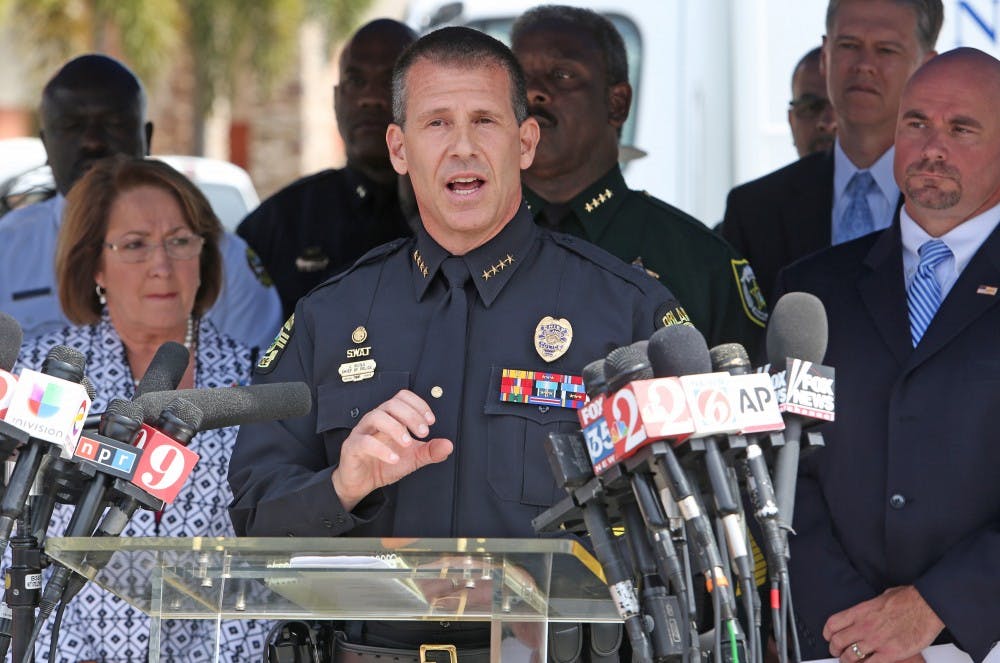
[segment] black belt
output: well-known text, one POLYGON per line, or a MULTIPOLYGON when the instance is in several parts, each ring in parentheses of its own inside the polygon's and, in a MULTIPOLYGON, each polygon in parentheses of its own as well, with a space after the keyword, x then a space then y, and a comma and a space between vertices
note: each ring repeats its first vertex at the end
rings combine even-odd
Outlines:
POLYGON ((454 645, 444 644, 422 644, 419 650, 390 648, 352 643, 346 641, 341 634, 337 634, 333 646, 332 663, 458 663, 459 657, 462 663, 489 663, 490 657, 489 648, 465 648, 458 650, 454 645))

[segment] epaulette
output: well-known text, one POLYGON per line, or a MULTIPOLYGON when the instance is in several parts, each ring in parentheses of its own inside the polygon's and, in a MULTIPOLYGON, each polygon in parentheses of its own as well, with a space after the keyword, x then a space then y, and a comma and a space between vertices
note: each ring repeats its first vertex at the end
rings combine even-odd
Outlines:
POLYGON ((661 286, 658 282, 645 272, 634 268, 598 246, 586 240, 567 234, 556 232, 549 232, 548 236, 558 245, 637 287, 644 293, 661 286))
POLYGON ((412 237, 401 237, 378 246, 370 250, 364 254, 350 267, 332 276, 323 282, 314 287, 307 295, 317 291, 325 287, 338 282, 360 268, 379 261, 398 251, 405 244, 412 241, 412 237))

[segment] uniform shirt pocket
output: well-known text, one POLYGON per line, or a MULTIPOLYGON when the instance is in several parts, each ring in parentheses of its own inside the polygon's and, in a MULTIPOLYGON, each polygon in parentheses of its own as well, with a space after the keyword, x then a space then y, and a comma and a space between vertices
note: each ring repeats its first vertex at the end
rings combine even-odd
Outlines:
POLYGON ((491 385, 484 408, 487 431, 487 478, 491 489, 499 499, 547 508, 559 500, 563 491, 555 483, 545 449, 549 432, 570 432, 578 429, 578 419, 574 409, 552 406, 499 401, 499 387, 502 368, 493 367, 491 385))
POLYGON ((364 415, 390 399, 398 392, 409 387, 409 372, 380 372, 370 379, 358 382, 346 383, 339 380, 318 385, 317 390, 317 408, 316 429, 317 435, 353 429, 364 415))

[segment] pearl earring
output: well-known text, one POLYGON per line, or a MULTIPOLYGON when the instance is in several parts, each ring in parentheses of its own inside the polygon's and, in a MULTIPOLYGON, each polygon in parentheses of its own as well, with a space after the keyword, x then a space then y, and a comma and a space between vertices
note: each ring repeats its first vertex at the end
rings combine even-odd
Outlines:
POLYGON ((96 293, 98 298, 98 300, 101 306, 105 306, 107 302, 105 294, 106 292, 105 288, 98 284, 95 288, 96 293))

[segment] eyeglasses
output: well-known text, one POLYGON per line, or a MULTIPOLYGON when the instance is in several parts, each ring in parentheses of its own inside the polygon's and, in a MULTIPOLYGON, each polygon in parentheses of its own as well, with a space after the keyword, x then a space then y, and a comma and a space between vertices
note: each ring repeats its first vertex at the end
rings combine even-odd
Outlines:
POLYGON ((162 246, 168 257, 178 260, 188 260, 197 257, 200 253, 205 241, 203 237, 195 234, 186 234, 166 238, 161 242, 150 242, 140 237, 127 237, 115 243, 105 242, 104 246, 110 248, 122 262, 131 263, 137 263, 146 261, 155 249, 162 246))
POLYGON ((829 99, 809 94, 805 94, 797 99, 793 99, 789 104, 790 108, 796 116, 801 119, 814 119, 818 117, 831 107, 829 99))

